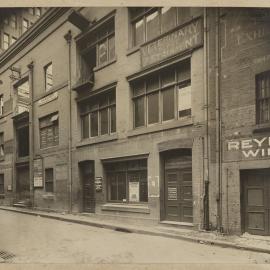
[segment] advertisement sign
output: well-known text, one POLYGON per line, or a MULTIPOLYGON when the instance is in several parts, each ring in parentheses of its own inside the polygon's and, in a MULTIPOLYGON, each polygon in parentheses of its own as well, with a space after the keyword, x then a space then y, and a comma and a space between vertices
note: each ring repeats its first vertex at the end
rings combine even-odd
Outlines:
POLYGON ((96 192, 98 192, 102 191, 102 177, 96 177, 95 180, 95 186, 96 192))
POLYGON ((139 182, 129 182, 129 201, 132 202, 139 202, 139 182))

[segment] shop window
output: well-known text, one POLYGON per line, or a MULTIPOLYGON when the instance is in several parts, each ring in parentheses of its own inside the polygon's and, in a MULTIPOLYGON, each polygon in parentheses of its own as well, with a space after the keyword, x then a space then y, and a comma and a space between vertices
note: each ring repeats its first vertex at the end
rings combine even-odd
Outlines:
POLYGON ((257 75, 256 78, 256 106, 257 122, 258 124, 265 123, 269 122, 270 120, 270 71, 268 71, 257 75))
POLYGON ((27 31, 29 27, 29 21, 25 19, 23 19, 23 23, 22 27, 23 25, 22 29, 23 33, 27 31))
POLYGON ((4 156, 4 133, 0 133, 0 160, 3 160, 4 156))
POLYGON ((5 50, 8 49, 8 48, 10 44, 10 39, 9 34, 5 33, 3 35, 3 47, 5 50))
POLYGON ((10 24, 12 28, 16 29, 17 27, 17 19, 15 14, 11 14, 10 19, 10 24))
POLYGON ((39 120, 40 136, 40 148, 42 149, 55 146, 59 144, 59 128, 58 117, 58 113, 55 113, 48 116, 44 117, 39 120))
POLYGON ((167 68, 159 72, 155 73, 149 77, 138 80, 132 83, 131 85, 133 92, 134 127, 146 126, 157 123, 161 123, 169 120, 178 119, 191 116, 191 91, 190 60, 183 62, 179 65, 172 68, 167 68))
POLYGON ((3 95, 0 95, 0 115, 1 117, 4 113, 4 104, 3 95))
POLYGON ((4 174, 0 174, 0 195, 3 195, 5 193, 4 186, 4 174))
POLYGON ((45 171, 45 191, 48 192, 54 192, 54 177, 53 168, 46 168, 45 171))
POLYGON ((91 32, 86 38, 78 42, 78 48, 81 55, 81 76, 83 81, 88 80, 92 73, 95 67, 101 67, 111 62, 115 59, 115 29, 114 18, 108 21, 96 29, 91 32))
POLYGON ((116 133, 116 106, 115 93, 115 89, 114 89, 106 93, 100 94, 92 98, 80 105, 81 118, 82 134, 82 139, 93 137, 109 134, 116 133))
POLYGON ((159 35, 163 33, 167 32, 177 26, 182 24, 191 19, 190 8, 164 7, 155 8, 145 7, 138 8, 129 8, 130 12, 130 17, 132 32, 132 46, 136 46, 153 39, 159 35))
POLYGON ((114 202, 129 203, 133 203, 148 202, 148 193, 147 170, 147 159, 143 159, 141 160, 136 160, 106 164, 105 167, 108 189, 108 200, 114 202))
POLYGON ((49 91, 52 88, 53 84, 53 68, 52 63, 50 63, 44 67, 45 77, 45 91, 49 91))
POLYGON ((24 157, 29 156, 29 128, 30 127, 26 126, 17 129, 17 137, 18 153, 18 157, 24 157))

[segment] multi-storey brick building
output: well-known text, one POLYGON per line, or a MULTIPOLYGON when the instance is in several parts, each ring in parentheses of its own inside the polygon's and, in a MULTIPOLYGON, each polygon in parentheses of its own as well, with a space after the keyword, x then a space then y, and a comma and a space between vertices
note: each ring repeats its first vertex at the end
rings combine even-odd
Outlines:
MULTIPOLYGON (((232 233, 250 231, 248 223, 244 223, 244 214, 248 215, 249 208, 240 203, 240 196, 247 193, 248 185, 240 189, 239 166, 258 166, 262 163, 239 160, 237 145, 232 139, 240 140, 244 130, 250 133, 250 122, 256 108, 264 109, 261 98, 255 99, 255 79, 260 86, 267 76, 267 41, 267 30, 264 25, 269 17, 266 10, 229 9, 168 7, 158 8, 109 8, 88 7, 75 10, 67 8, 52 8, 24 35, 0 57, 0 94, 1 100, 0 137, 2 161, 0 161, 0 190, 2 194, 1 202, 8 204, 30 202, 35 208, 48 210, 95 213, 96 216, 147 224, 163 223, 198 228, 226 230, 232 233), (251 73, 251 62, 261 68, 251 73), (247 76, 242 85, 239 77, 247 76), (243 91, 240 100, 238 91, 243 91), (228 143, 230 151, 225 151, 228 143), (249 115, 242 114, 247 111, 249 115)), ((265 149, 264 162, 263 169, 268 165, 265 149)), ((244 147, 250 146, 251 142, 244 142, 244 147)), ((268 118, 262 112, 258 117, 268 118)))
POLYGON ((44 14, 47 8, 41 7, 33 7, 29 8, 1 8, 0 13, 0 34, 1 38, 0 49, 0 53, 7 49, 24 33, 44 14))

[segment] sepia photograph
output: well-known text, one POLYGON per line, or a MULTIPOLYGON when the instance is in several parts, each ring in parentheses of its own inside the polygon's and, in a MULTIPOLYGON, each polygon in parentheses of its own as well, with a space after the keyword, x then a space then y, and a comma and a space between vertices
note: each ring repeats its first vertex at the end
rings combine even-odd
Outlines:
POLYGON ((266 270, 270 263, 270 4, 229 6, 228 2, 217 4, 176 1, 122 2, 98 2, 93 0, 75 3, 35 1, 16 4, 6 1, 0 2, 0 269, 12 269, 33 265, 66 265, 66 269, 76 269, 80 265, 105 266, 115 269, 143 269, 155 265, 154 269, 175 269, 170 267, 185 265, 187 270, 199 265, 222 267, 228 264, 251 267, 259 264, 266 270))

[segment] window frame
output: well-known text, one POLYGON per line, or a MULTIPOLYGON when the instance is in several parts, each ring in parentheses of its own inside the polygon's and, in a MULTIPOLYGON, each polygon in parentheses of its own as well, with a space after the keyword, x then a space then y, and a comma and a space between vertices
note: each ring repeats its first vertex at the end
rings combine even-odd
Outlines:
POLYGON ((44 191, 47 193, 54 193, 54 183, 55 175, 54 168, 50 167, 46 168, 44 170, 44 191), (46 176, 46 172, 50 170, 51 172, 52 170, 52 179, 49 179, 49 182, 48 179, 46 176), (48 189, 47 185, 48 183, 51 184, 52 190, 46 190, 48 189))
MULTIPOLYGON (((147 158, 144 158, 140 159, 133 159, 126 161, 114 162, 106 164, 104 169, 106 177, 107 195, 107 201, 111 203, 135 204, 148 204, 149 200, 148 191, 148 160, 147 158), (139 200, 139 202, 133 202, 129 200, 130 195, 129 192, 129 184, 130 180, 129 176, 133 173, 138 173, 139 177, 139 183, 141 182, 140 180, 143 179, 143 174, 145 174, 146 184, 146 188, 145 192, 147 193, 146 200, 144 201, 139 200), (117 199, 115 200, 111 199, 112 196, 111 191, 111 182, 108 180, 112 177, 116 178, 121 174, 125 176, 125 194, 126 198, 121 200, 117 199), (133 162, 146 162, 146 167, 133 168, 129 168, 129 164, 133 162), (117 166, 118 168, 114 170, 111 170, 105 167, 107 166, 117 166), (119 167, 120 165, 123 165, 120 170, 119 167)), ((139 195, 140 193, 140 187, 140 183, 139 185, 139 195)), ((117 195, 118 193, 118 185, 117 187, 117 195)))
POLYGON ((29 28, 29 20, 28 20, 24 18, 22 20, 22 32, 25 33, 29 28), (25 22, 26 24, 27 25, 24 24, 25 22))
POLYGON ((256 102, 255 100, 256 106, 256 124, 265 124, 270 123, 270 70, 268 70, 255 75, 255 96, 256 102), (268 111, 268 119, 264 120, 264 115, 265 111, 263 107, 264 107, 265 103, 267 103, 268 111), (260 92, 261 90, 265 96, 266 91, 268 95, 264 97, 260 97, 260 92), (260 88, 261 82, 265 83, 264 84, 264 88, 260 88), (265 85, 267 80, 268 82, 268 86, 265 85))
POLYGON ((53 87, 53 63, 51 62, 47 64, 44 67, 44 80, 45 92, 46 92, 50 91, 53 87), (48 76, 50 76, 51 75, 51 84, 48 88, 49 83, 48 85, 48 76), (51 66, 51 74, 48 73, 48 70, 51 66))
POLYGON ((174 8, 175 18, 175 22, 173 27, 169 28, 164 31, 163 30, 162 25, 163 27, 162 20, 162 8, 169 8, 166 6, 162 7, 141 7, 142 11, 137 13, 140 13, 133 17, 132 14, 132 8, 129 8, 130 27, 131 29, 131 48, 136 47, 155 39, 156 38, 161 35, 170 31, 175 28, 184 23, 179 16, 179 7, 173 6, 168 7, 170 8, 174 8), (157 11, 158 13, 158 31, 159 33, 155 36, 151 38, 147 39, 147 24, 146 20, 148 16, 152 14, 157 11), (135 24, 142 20, 143 22, 143 40, 142 42, 137 44, 135 38, 135 24))
MULTIPOLYGON (((139 94, 134 94, 134 84, 131 83, 132 98, 133 108, 133 129, 145 127, 149 127, 154 125, 161 124, 173 121, 192 117, 192 107, 191 110, 191 114, 181 117, 179 116, 178 107, 178 90, 183 87, 187 86, 191 87, 190 58, 188 61, 184 61, 183 67, 188 62, 189 74, 189 78, 182 79, 178 78, 179 74, 179 70, 181 70, 181 64, 176 65, 172 67, 165 68, 153 74, 148 75, 135 81, 135 82, 139 83, 143 82, 144 88, 142 92, 142 87, 139 94), (163 121, 164 117, 163 104, 164 92, 173 87, 174 89, 174 117, 163 121), (158 121, 153 123, 149 123, 149 115, 148 100, 148 96, 154 93, 158 93, 158 121), (141 99, 139 98, 144 98, 144 125, 136 126, 135 104, 135 100, 141 99), (162 86, 162 77, 164 78, 167 70, 171 70, 173 67, 174 77, 174 81, 168 83, 162 86), (147 81, 152 77, 157 78, 158 83, 158 87, 147 92, 147 81)), ((185 71, 188 69, 184 69, 185 71)))
MULTIPOLYGON (((42 150, 50 148, 59 146, 59 112, 55 112, 48 115, 39 118, 39 135, 40 139, 39 142, 40 150, 42 150), (47 143, 46 143, 46 147, 42 147, 42 143, 41 139, 42 139, 41 135, 41 131, 45 130, 43 129, 47 129, 47 130, 51 127, 53 127, 53 141, 49 147, 47 143), (47 123, 42 126, 41 128, 41 122, 43 121, 47 121, 47 123), (56 116, 57 119, 53 121, 52 120, 53 116, 54 117, 56 116), (57 127, 57 136, 54 134, 56 133, 55 131, 57 127), (57 124, 53 124, 56 122, 57 122, 57 124), (47 120, 49 119, 50 117, 50 120, 47 120), (49 121, 51 122, 50 124, 49 121)), ((46 135, 46 141, 48 139, 46 135)))
MULTIPOLYGON (((116 111, 116 88, 113 88, 103 93, 100 93, 90 98, 83 102, 79 105, 80 109, 81 132, 81 139, 84 140, 91 139, 104 136, 109 136, 115 134, 117 131, 116 126, 114 131, 112 131, 112 110, 114 107, 116 111), (101 134, 101 113, 103 110, 107 110, 108 120, 107 127, 108 132, 103 134, 101 134), (97 119, 98 124, 98 128, 97 133, 99 135, 93 136, 92 137, 91 126, 91 114, 95 114, 93 113, 97 113, 98 121, 97 119), (88 122, 88 137, 84 137, 84 126, 83 119, 86 115, 87 116, 88 122), (92 103, 94 107, 93 109, 89 108, 85 110, 87 111, 82 112, 82 107, 85 106, 90 106, 88 105, 92 103), (104 99, 108 100, 106 105, 100 105, 100 100, 104 99), (111 102, 110 98, 112 97, 113 95, 113 101, 111 102), (97 102, 92 102, 95 101, 97 102)), ((117 117, 115 113, 115 115, 115 124, 117 117)))

